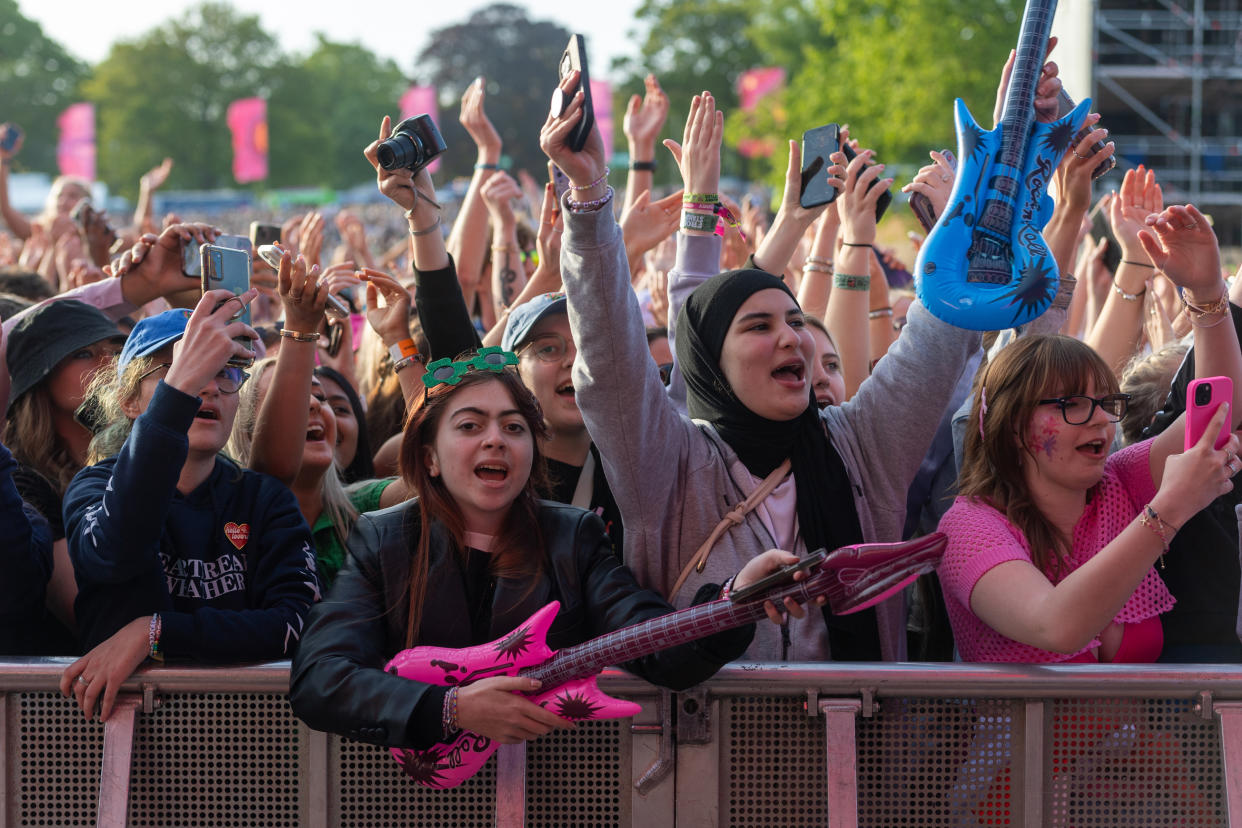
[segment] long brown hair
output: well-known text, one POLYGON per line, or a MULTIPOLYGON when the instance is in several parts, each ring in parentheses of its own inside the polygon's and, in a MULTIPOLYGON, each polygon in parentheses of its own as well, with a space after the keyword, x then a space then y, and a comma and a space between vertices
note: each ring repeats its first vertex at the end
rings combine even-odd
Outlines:
POLYGON ((63 498, 68 485, 81 467, 54 428, 53 405, 48 382, 44 379, 31 388, 14 402, 5 426, 3 441, 11 450, 17 462, 38 472, 54 489, 58 497, 63 498))
POLYGON ((510 508, 490 554, 490 571, 499 577, 512 578, 533 575, 542 568, 543 539, 539 527, 536 488, 542 485, 546 477, 544 461, 538 447, 546 432, 542 412, 535 398, 511 369, 500 372, 477 371, 466 374, 457 385, 442 384, 423 392, 411 408, 406 423, 400 451, 401 478, 418 494, 419 533, 411 564, 409 588, 409 612, 406 631, 406 647, 415 645, 425 601, 429 569, 432 523, 439 521, 453 539, 456 553, 465 560, 465 521, 460 509, 440 477, 431 476, 425 461, 426 449, 433 444, 438 427, 456 391, 484 383, 498 383, 506 390, 529 428, 533 445, 532 469, 528 481, 510 508))
POLYGON ((1042 571, 1055 577, 1060 573, 1060 559, 1069 553, 1071 540, 1052 524, 1032 501, 1021 466, 1030 459, 1025 439, 1026 426, 1042 398, 1086 392, 1093 384, 1096 394, 1118 393, 1118 381, 1101 357, 1086 344, 1064 335, 1030 335, 1019 338, 1001 350, 976 376, 958 481, 959 495, 983 500, 999 510, 1026 536, 1034 564, 1042 571), (986 393, 986 408, 981 417, 981 400, 986 393))

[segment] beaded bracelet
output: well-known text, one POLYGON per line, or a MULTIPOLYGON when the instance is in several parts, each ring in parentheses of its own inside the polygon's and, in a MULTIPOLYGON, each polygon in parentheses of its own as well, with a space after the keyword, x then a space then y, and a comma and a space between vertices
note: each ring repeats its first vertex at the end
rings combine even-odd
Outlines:
POLYGON ((821 257, 811 255, 806 257, 804 261, 808 262, 820 264, 832 267, 833 263, 831 260, 821 257))
POLYGON ((838 272, 834 274, 834 287, 851 290, 866 291, 870 289, 871 278, 870 275, 852 275, 838 272))
POLYGON ((802 269, 803 273, 812 272, 831 274, 834 272, 831 265, 825 266, 808 261, 802 265, 802 269))
POLYGON ((613 199, 614 191, 612 187, 608 186, 604 196, 593 201, 585 202, 578 202, 567 199, 566 205, 570 212, 578 214, 597 211, 613 199))
POLYGON ((289 329, 281 328, 278 334, 284 338, 288 338, 300 342, 317 342, 321 335, 319 332, 312 332, 306 333, 295 331, 289 329))
POLYGON ((720 595, 720 599, 728 599, 731 593, 734 582, 736 578, 736 573, 725 581, 721 588, 720 595))
POLYGON ((1113 287, 1114 292, 1124 300, 1131 302, 1136 301, 1146 293, 1146 286, 1143 287, 1138 293, 1132 294, 1126 292, 1118 285, 1114 278, 1113 287))
POLYGON ((1229 307, 1229 297, 1227 291, 1222 294, 1220 298, 1204 306, 1197 306, 1186 299, 1184 289, 1179 288, 1178 295, 1188 315, 1193 323, 1206 317, 1218 314, 1225 314, 1229 307))
POLYGON ((151 617, 149 628, 149 657, 158 661, 163 661, 164 657, 160 650, 160 639, 162 632, 162 619, 159 613, 154 613, 151 617))
POLYGON ((453 686, 445 693, 442 711, 442 722, 443 734, 446 740, 460 730, 458 719, 458 686, 453 686))
POLYGON ((578 186, 571 184, 570 189, 577 191, 582 191, 591 189, 605 181, 608 177, 610 170, 606 165, 602 175, 594 181, 586 185, 578 186))
POLYGON ((1163 549, 1159 561, 1161 570, 1165 568, 1163 555, 1169 552, 1169 540, 1172 534, 1176 533, 1179 529, 1162 520, 1149 502, 1144 508, 1144 511, 1139 514, 1140 523, 1156 535, 1162 543, 1163 549))

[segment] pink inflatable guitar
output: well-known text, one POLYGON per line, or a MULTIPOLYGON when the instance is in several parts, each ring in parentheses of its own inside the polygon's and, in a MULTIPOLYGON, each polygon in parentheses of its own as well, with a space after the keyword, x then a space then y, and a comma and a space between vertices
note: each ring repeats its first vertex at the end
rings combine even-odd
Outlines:
MULTIPOLYGON (((938 533, 904 543, 854 545, 835 550, 803 580, 779 585, 743 603, 721 598, 625 628, 555 653, 546 644, 546 635, 560 607, 557 601, 547 605, 506 636, 490 643, 462 649, 425 646, 402 651, 390 661, 385 670, 408 679, 441 686, 464 685, 487 677, 521 675, 541 680, 543 689, 529 699, 567 719, 582 720, 628 717, 640 711, 640 705, 606 696, 597 686, 596 677, 602 669, 764 618, 763 601, 795 597, 806 603, 826 594, 831 610, 838 615, 859 611, 886 599, 935 566, 944 550, 946 537, 938 533)), ((497 743, 478 734, 462 730, 453 740, 424 750, 393 748, 391 754, 409 777, 431 788, 453 788, 473 776, 497 748, 497 743)))

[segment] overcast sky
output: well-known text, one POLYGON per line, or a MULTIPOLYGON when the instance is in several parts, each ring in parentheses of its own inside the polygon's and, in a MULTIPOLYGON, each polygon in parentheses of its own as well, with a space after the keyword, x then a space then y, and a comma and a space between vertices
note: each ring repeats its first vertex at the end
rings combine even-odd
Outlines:
MULTIPOLYGON (((426 32, 465 20, 473 11, 491 4, 492 0, 373 0, 366 2, 341 2, 337 0, 230 0, 233 7, 247 14, 257 14, 268 31, 275 35, 286 51, 310 51, 317 30, 335 41, 360 42, 379 55, 392 58, 404 72, 411 73, 413 58, 426 44, 426 32)), ((65 46, 74 55, 93 64, 104 58, 113 41, 132 38, 202 2, 197 0, 17 0, 22 15, 39 22, 45 33, 65 46)), ((640 0, 612 0, 596 3, 560 0, 512 0, 515 4, 525 6, 532 19, 551 19, 587 38, 593 76, 603 78, 613 57, 637 52, 627 35, 633 27, 633 14, 640 0)))

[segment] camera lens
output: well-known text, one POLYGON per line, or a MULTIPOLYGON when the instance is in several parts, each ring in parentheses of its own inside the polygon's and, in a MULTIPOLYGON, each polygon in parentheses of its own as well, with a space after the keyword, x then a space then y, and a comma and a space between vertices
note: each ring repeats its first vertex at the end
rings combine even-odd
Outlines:
POLYGON ((1206 406, 1211 400, 1211 386, 1204 384, 1196 387, 1195 396, 1195 404, 1198 406, 1206 406))
POLYGON ((421 143, 417 141, 416 137, 408 133, 398 133, 391 138, 381 143, 376 151, 380 166, 386 170, 392 170, 402 168, 413 168, 421 164, 421 143))

